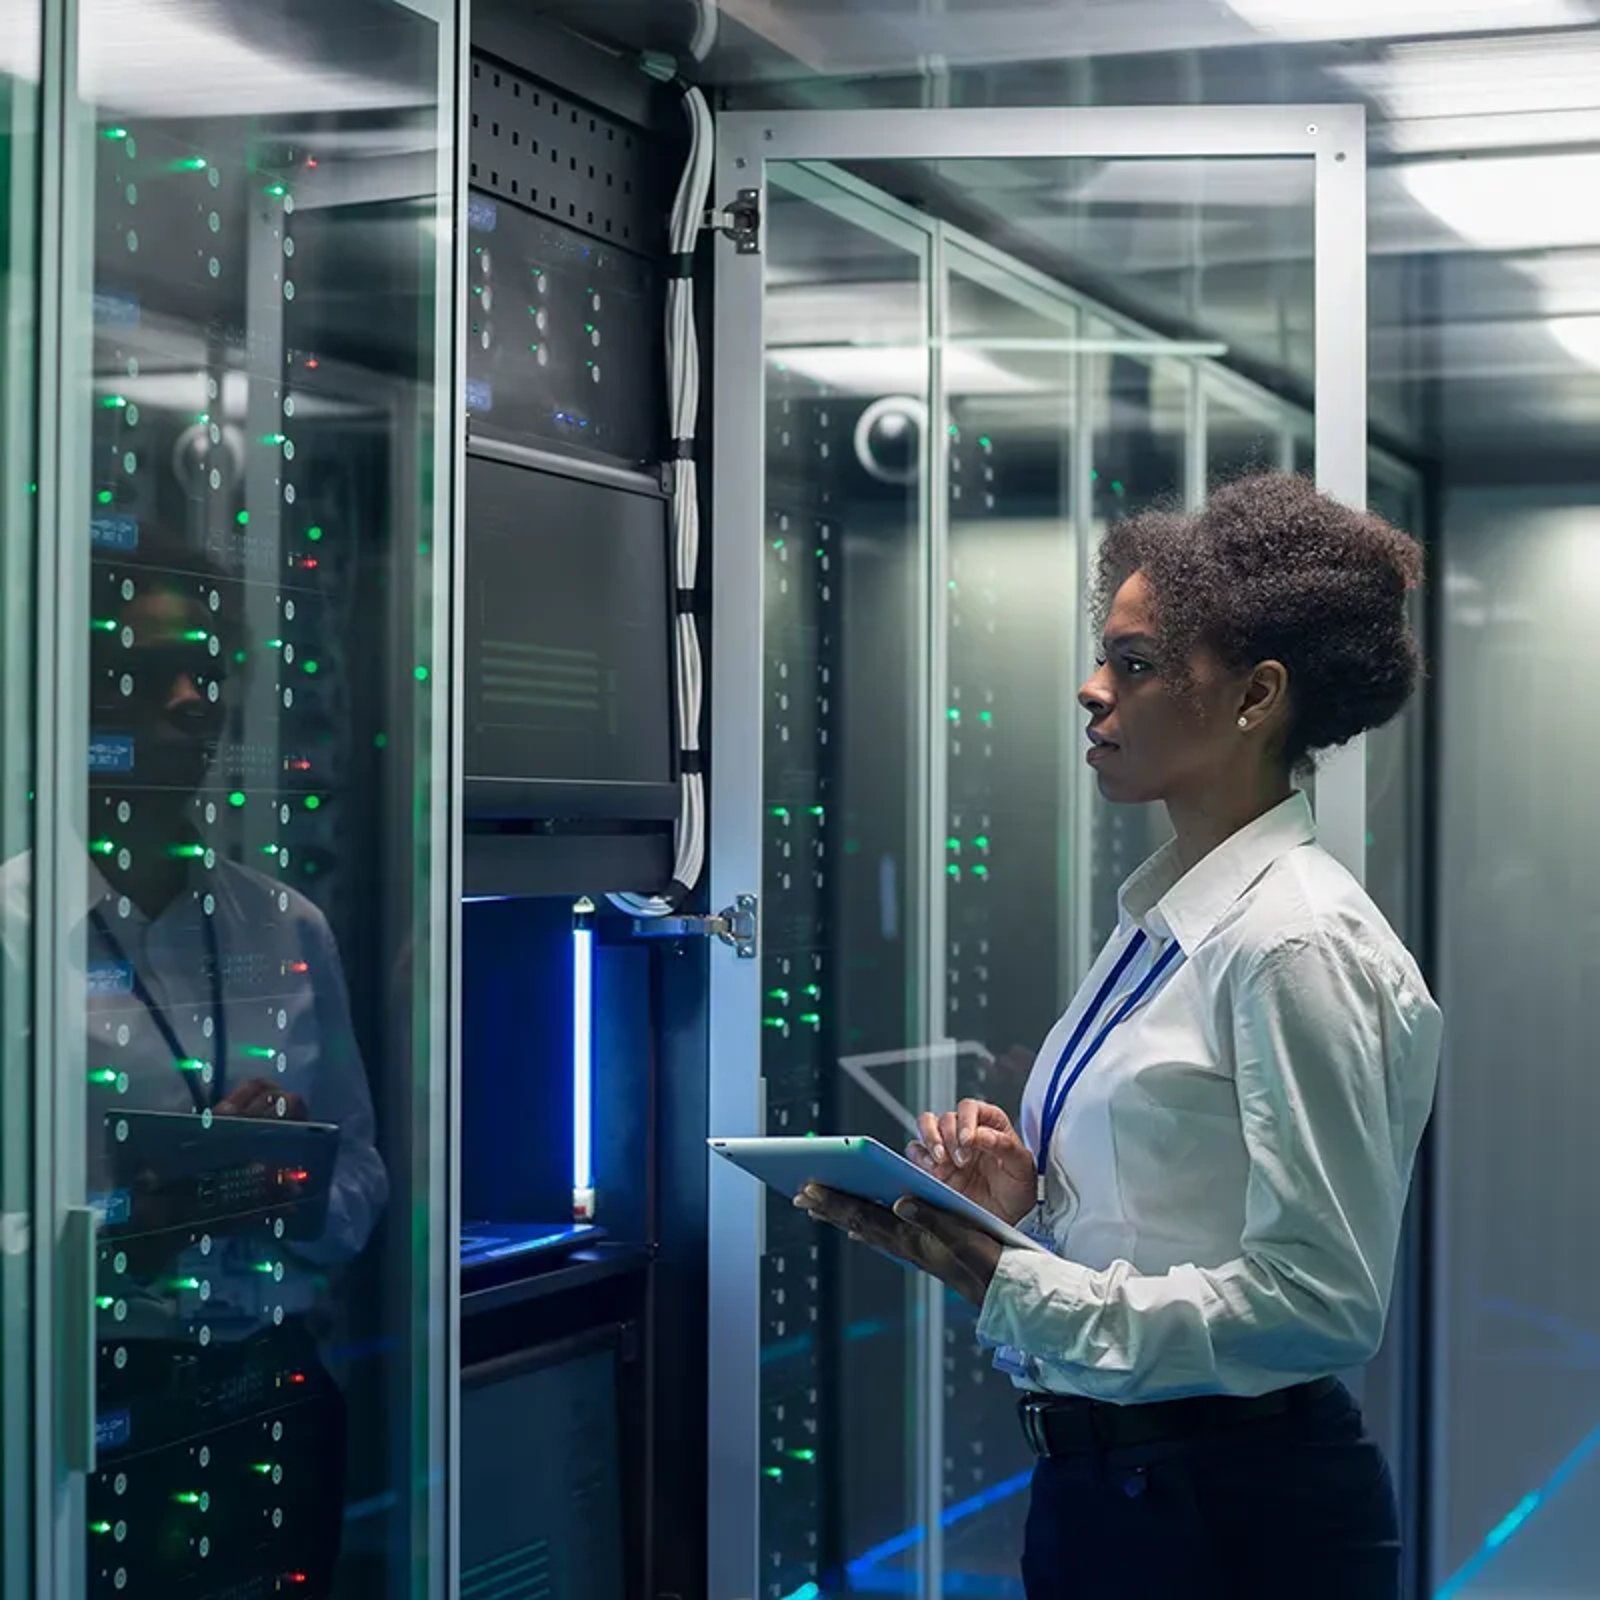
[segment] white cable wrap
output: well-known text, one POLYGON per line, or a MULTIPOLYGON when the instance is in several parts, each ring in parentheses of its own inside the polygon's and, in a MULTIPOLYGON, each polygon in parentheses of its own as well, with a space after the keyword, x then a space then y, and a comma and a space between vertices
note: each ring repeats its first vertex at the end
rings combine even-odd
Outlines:
MULTIPOLYGON (((667 287, 666 328, 669 434, 685 450, 696 438, 700 388, 700 360, 692 278, 674 274, 667 287)), ((690 123, 690 151, 673 207, 670 229, 671 253, 680 260, 694 254, 707 206, 712 177, 714 127, 703 92, 691 85, 684 90, 682 103, 690 123)), ((677 614, 674 627, 675 704, 680 747, 685 755, 699 755, 703 689, 703 664, 695 617, 677 614)), ((694 591, 697 581, 700 537, 697 474, 693 459, 673 461, 671 489, 674 583, 678 591, 694 591)), ((690 890, 698 883, 704 866, 706 835, 705 775, 696 771, 682 773, 679 817, 675 832, 674 881, 690 890)), ((664 916, 677 908, 665 897, 623 894, 611 896, 614 904, 636 916, 664 916)))

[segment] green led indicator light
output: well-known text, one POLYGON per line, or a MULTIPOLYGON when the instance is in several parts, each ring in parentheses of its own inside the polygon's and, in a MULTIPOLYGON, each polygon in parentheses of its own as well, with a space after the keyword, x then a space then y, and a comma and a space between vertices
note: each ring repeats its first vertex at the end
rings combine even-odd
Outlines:
POLYGON ((950 707, 947 713, 949 720, 953 723, 959 723, 961 719, 961 710, 957 707, 950 707))
POLYGON ((816 1458, 816 1451, 809 1449, 795 1449, 787 1452, 792 1459, 803 1462, 814 1462, 816 1458))
POLYGON ((790 812, 788 808, 783 806, 775 806, 771 808, 771 815, 779 820, 786 822, 790 820, 790 812))
POLYGON ((88 1075, 89 1083, 99 1086, 109 1086, 115 1084, 118 1075, 116 1069, 108 1068, 89 1070, 88 1075))
POLYGON ((785 540, 781 538, 773 540, 772 547, 775 550, 780 551, 785 548, 785 540))
POLYGON ((313 659, 308 659, 303 664, 303 670, 310 675, 315 675, 319 670, 319 663, 313 659))
POLYGON ((177 1070, 190 1073, 199 1073, 204 1071, 209 1064, 198 1058, 179 1058, 174 1061, 177 1070))
POLYGON ((585 323, 585 332, 593 334, 594 330, 594 325, 591 323, 585 323))
POLYGON ((128 402, 125 396, 114 394, 100 396, 98 403, 101 408, 108 409, 121 409, 126 408, 128 402))
POLYGON ((113 1525, 109 1522, 103 1521, 99 1521, 89 1524, 89 1531, 93 1534, 100 1535, 104 1535, 111 1532, 113 1525))
POLYGON ((206 169, 208 165, 206 158, 198 156, 182 159, 174 164, 174 171, 197 171, 206 169))
POLYGON ((986 710, 979 713, 979 721, 988 724, 993 722, 993 712, 986 710))
POLYGON ((992 440, 987 436, 980 436, 979 441, 980 446, 986 451, 992 449, 992 440))
POLYGON ((822 1020, 819 1013, 806 1013, 799 1016, 799 1021, 803 1024, 819 1028, 822 1020))
POLYGON ((117 622, 113 619, 97 618, 91 620, 91 630, 112 633, 117 632, 117 622))
POLYGON ((270 1475, 274 1469, 274 1464, 270 1462, 252 1463, 252 1470, 258 1474, 263 1475, 270 1475))
POLYGON ((989 870, 987 866, 979 864, 973 867, 974 875, 980 878, 987 878, 989 875, 989 870))
POLYGON ((281 649, 285 641, 281 638, 272 638, 265 641, 265 647, 271 649, 281 649))
POLYGON ((388 736, 381 732, 374 736, 374 746, 380 750, 386 748, 388 744, 388 736))
POLYGON ((825 815, 825 807, 819 805, 815 805, 809 808, 809 814, 816 818, 823 818, 825 815))
POLYGON ((195 1506, 200 1504, 200 1494, 193 1492, 180 1492, 172 1496, 174 1503, 187 1506, 195 1506))
POLYGON ((236 521, 239 526, 247 526, 250 521, 250 512, 242 508, 236 515, 236 521))
MULTIPOLYGON (((200 1279, 193 1277, 185 1277, 172 1280, 171 1287, 176 1290, 183 1291, 190 1291, 197 1290, 200 1286, 200 1279)), ((191 1497, 193 1503, 198 1503, 198 1494, 191 1497)))
POLYGON ((425 665, 420 665, 414 668, 414 676, 418 682, 426 682, 429 677, 429 670, 425 665))
POLYGON ((273 1060, 277 1053, 274 1047, 249 1045, 240 1047, 239 1053, 248 1058, 263 1060, 273 1060))
POLYGON ((768 997, 785 1005, 789 1003, 790 997, 790 991, 782 988, 776 988, 768 991, 768 997))
POLYGON ((211 421, 209 412, 202 411, 196 414, 194 420, 200 424, 207 424, 211 421))
POLYGON ((235 790, 229 794, 229 804, 235 808, 243 808, 247 802, 247 797, 244 792, 235 790))
POLYGON ((180 638, 186 642, 204 643, 211 637, 209 631, 205 629, 190 629, 181 633, 180 638))
POLYGON ((323 536, 323 528, 319 525, 313 525, 307 529, 307 538, 312 542, 320 542, 323 536))
POLYGON ((253 1270, 266 1275, 270 1275, 274 1273, 276 1269, 275 1264, 270 1261, 262 1261, 254 1264, 253 1270))
POLYGON ((819 546, 815 548, 814 555, 819 559, 825 557, 825 547, 819 546))
POLYGON ((975 846, 986 851, 990 848, 990 841, 988 835, 977 835, 973 842, 975 846))
POLYGON ((815 984, 809 984, 801 992, 811 998, 816 998, 820 996, 821 991, 819 986, 815 984))
POLYGON ((96 839, 91 841, 89 846, 91 853, 102 855, 110 855, 114 852, 116 847, 113 840, 107 839, 96 839))
POLYGON ((260 442, 264 445, 276 445, 284 443, 287 435, 277 432, 261 435, 260 442))
POLYGON ((959 439, 959 429, 957 425, 951 424, 948 429, 949 436, 954 439, 959 439))
POLYGON ((951 593, 957 592, 958 586, 956 581, 952 579, 948 583, 948 588, 951 593))
POLYGON ((961 846, 960 838, 952 836, 946 840, 947 847, 950 851, 959 853, 961 846))
POLYGON ((199 859, 204 857, 205 851, 204 846, 194 843, 182 843, 168 846, 168 855, 176 859, 199 859))
POLYGON ((95 1302, 97 1309, 102 1310, 108 1310, 112 1308, 115 1303, 114 1297, 110 1296, 97 1296, 95 1302))
POLYGON ((102 490, 97 493, 96 500, 102 506, 111 504, 114 496, 110 490, 102 490))
POLYGON ((787 1026, 786 1020, 782 1018, 772 1017, 768 1017, 763 1019, 764 1026, 774 1029, 781 1029, 787 1026))
POLYGON ((259 852, 265 855, 272 856, 277 854, 279 849, 278 845, 274 843, 267 843, 259 847, 259 852))
POLYGON ((1113 479, 1111 483, 1112 492, 1117 495, 1123 495, 1125 491, 1122 481, 1118 479, 1113 479))
POLYGON ((779 1481, 783 1480, 784 1472, 782 1468, 774 1466, 764 1469, 764 1475, 769 1478, 779 1481))
POLYGON ((267 187, 265 191, 266 194, 273 197, 281 197, 287 193, 286 186, 281 183, 276 183, 267 187))
POLYGON ((319 809, 322 802, 319 796, 315 795, 309 795, 305 797, 304 805, 306 810, 313 811, 319 809))
POLYGON ((1098 482, 1100 476, 1097 469, 1091 469, 1090 474, 1090 479, 1091 483, 1098 482))
POLYGON ((101 132, 101 137, 108 140, 115 141, 125 139, 128 135, 128 130, 123 127, 117 126, 105 128, 101 132))
POLYGON ((238 649, 234 655, 234 660, 236 664, 244 664, 247 659, 247 653, 242 649, 238 649))
POLYGON ((961 874, 961 869, 958 864, 952 863, 946 869, 949 876, 954 880, 959 881, 961 874))

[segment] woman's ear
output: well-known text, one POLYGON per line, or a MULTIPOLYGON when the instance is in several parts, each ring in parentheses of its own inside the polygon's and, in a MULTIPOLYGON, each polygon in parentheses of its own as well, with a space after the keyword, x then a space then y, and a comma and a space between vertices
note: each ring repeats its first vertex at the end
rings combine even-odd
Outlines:
POLYGON ((1237 716, 1243 729, 1251 731, 1279 725, 1288 710, 1289 676, 1287 668, 1278 660, 1268 660, 1255 665, 1247 678, 1238 708, 1237 716))

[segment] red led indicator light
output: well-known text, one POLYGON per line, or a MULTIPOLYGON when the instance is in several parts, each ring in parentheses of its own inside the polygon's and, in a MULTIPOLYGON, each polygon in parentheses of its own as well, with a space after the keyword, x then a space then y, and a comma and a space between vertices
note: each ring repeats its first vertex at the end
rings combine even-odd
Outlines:
POLYGON ((308 369, 314 370, 318 368, 320 363, 316 357, 308 357, 305 364, 308 369))
POLYGON ((302 1372, 295 1372, 290 1374, 288 1382, 293 1386, 303 1386, 306 1382, 306 1375, 302 1372))
POLYGON ((287 964, 286 971, 292 974, 303 974, 309 971, 309 964, 304 961, 295 961, 287 964))
MULTIPOLYGON (((309 1181, 310 1175, 308 1169, 299 1168, 297 1169, 283 1169, 281 1176, 284 1181, 296 1183, 305 1183, 309 1181)), ((297 1375, 290 1381, 297 1382, 304 1382, 303 1375, 297 1375)))

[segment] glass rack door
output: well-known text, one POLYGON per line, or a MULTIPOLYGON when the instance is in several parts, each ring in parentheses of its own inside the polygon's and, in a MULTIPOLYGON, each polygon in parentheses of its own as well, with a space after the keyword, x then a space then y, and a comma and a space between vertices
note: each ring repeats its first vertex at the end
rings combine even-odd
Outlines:
POLYGON ((447 636, 436 615, 450 558, 449 243, 456 56, 453 7, 361 0, 315 10, 285 3, 149 7, 85 0, 76 9, 76 123, 69 144, 69 238, 59 570, 67 680, 54 878, 64 990, 54 1067, 58 1105, 82 1130, 61 1183, 93 1219, 93 1448, 72 1560, 85 1596, 402 1596, 440 1591, 447 1238, 442 990, 447 636))
MULTIPOLYGON (((713 716, 720 747, 761 751, 749 771, 721 760, 713 777, 712 896, 720 906, 761 884, 762 959, 713 958, 711 1112, 716 1132, 867 1132, 903 1144, 916 1111, 973 1092, 1014 1107, 1032 1055, 1117 918, 1117 888, 1163 835, 1150 808, 1109 806, 1091 791, 1076 695, 1093 659, 1086 614, 1098 541, 1122 517, 1203 502, 1208 464, 1201 382, 1269 325, 1318 348, 1318 459, 1327 489, 1357 501, 1365 489, 1360 357, 1363 144, 1358 117, 1257 107, 1249 114, 1099 108, 1072 112, 732 114, 720 123, 718 198, 761 184, 761 251, 718 256, 717 439, 717 605, 713 716), (1269 307, 1256 286, 1212 269, 1255 230, 1269 234, 1279 263, 1269 307), (1192 337, 1159 336, 1129 319, 1176 292, 1191 316, 1192 337), (1075 263, 1070 283, 1040 274, 1044 257, 1075 263)), ((971 1307, 867 1254, 794 1232, 794 1211, 712 1166, 711 1183, 712 1579, 715 1599, 808 1600, 850 1594, 1021 1594, 1016 1562, 1028 1475, 1004 1381, 973 1343, 971 1307), (810 1361, 798 1408, 772 1386, 775 1352, 810 1361), (791 1433, 814 1425, 820 1443, 800 1445, 808 1474, 792 1495, 791 1433), (746 1373, 763 1398, 758 1416, 742 1403, 746 1373)), ((1364 769, 1341 759, 1318 787, 1327 843, 1359 872, 1364 769)), ((1217 466, 1255 460, 1257 427, 1230 442, 1219 413, 1217 466)))
POLYGON ((42 4, 26 0, 9 7, 0 29, 0 859, 8 864, 0 911, 0 1300, 0 1530, 0 1600, 20 1600, 31 1591, 31 1540, 12 1535, 32 1526, 36 1308, 31 1268, 40 1233, 34 1197, 35 1078, 31 1051, 33 1018, 32 882, 9 864, 27 861, 31 849, 34 752, 36 549, 39 490, 37 391, 40 300, 39 243, 40 96, 42 4))

